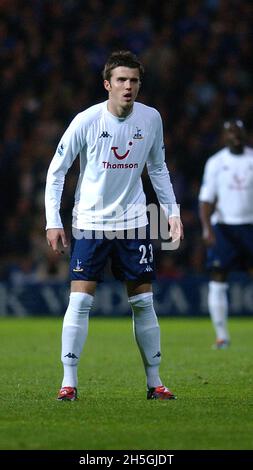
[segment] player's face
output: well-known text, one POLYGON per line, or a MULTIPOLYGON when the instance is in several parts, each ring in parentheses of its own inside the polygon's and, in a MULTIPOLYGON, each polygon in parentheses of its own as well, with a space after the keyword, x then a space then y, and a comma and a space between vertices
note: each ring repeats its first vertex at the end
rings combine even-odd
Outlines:
POLYGON ((112 111, 117 111, 121 110, 126 112, 131 110, 134 102, 137 96, 140 86, 140 80, 138 67, 137 69, 120 66, 112 70, 111 78, 110 81, 106 80, 104 81, 104 85, 109 94, 109 101, 112 111))
POLYGON ((226 128, 225 137, 228 146, 233 153, 242 153, 245 142, 245 136, 244 129, 240 127, 235 124, 231 124, 227 130, 226 128))

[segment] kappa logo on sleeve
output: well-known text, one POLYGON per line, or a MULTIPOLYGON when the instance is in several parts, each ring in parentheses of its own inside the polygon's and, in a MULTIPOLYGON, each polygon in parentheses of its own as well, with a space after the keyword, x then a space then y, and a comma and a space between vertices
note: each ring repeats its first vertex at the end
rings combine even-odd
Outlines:
POLYGON ((60 156, 63 156, 65 148, 66 148, 66 144, 63 142, 61 142, 58 147, 57 152, 60 156))

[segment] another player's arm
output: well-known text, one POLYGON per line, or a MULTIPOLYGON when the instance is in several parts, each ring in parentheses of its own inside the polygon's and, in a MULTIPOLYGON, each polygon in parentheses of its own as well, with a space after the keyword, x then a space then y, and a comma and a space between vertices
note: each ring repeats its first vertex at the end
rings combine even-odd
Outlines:
POLYGON ((77 115, 62 137, 49 167, 47 177, 45 195, 46 221, 47 219, 46 232, 47 244, 52 248, 55 253, 59 254, 63 252, 61 247, 66 248, 68 245, 60 214, 61 199, 66 175, 68 171, 81 149, 82 145, 82 134, 80 128, 79 118, 77 115))
POLYGON ((204 171, 202 184, 200 189, 199 200, 199 214, 202 227, 202 236, 204 241, 207 245, 211 245, 215 243, 215 235, 211 223, 211 216, 214 211, 217 199, 217 189, 216 185, 217 181, 217 176, 216 159, 210 158, 206 163, 204 171))
POLYGON ((154 143, 147 159, 147 170, 153 187, 156 193, 159 202, 168 220, 170 227, 170 234, 173 241, 184 238, 183 225, 180 218, 180 212, 176 200, 168 169, 165 160, 165 154, 163 140, 163 134, 162 121, 159 113, 157 113, 156 128, 157 128, 154 143))
POLYGON ((207 245, 211 245, 215 243, 215 235, 212 228, 211 221, 211 216, 214 210, 215 204, 216 203, 212 203, 204 201, 200 201, 199 206, 199 212, 202 228, 202 236, 204 240, 207 245))

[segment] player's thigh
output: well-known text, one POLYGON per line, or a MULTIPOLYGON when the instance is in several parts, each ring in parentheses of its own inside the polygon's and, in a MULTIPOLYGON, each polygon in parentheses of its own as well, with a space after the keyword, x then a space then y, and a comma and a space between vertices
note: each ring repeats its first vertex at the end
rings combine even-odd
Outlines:
POLYGON ((229 228, 223 224, 218 224, 212 227, 215 234, 216 240, 215 244, 207 248, 207 259, 206 264, 209 271, 218 272, 227 271, 231 269, 238 255, 238 250, 235 243, 232 240, 229 235, 229 228))
POLYGON ((214 269, 210 271, 210 280, 217 282, 226 282, 228 276, 228 272, 220 269, 214 269))
POLYGON ((71 292, 77 292, 86 293, 92 295, 96 294, 95 293, 97 282, 95 281, 90 281, 74 280, 76 281, 71 281, 71 292))
POLYGON ((141 281, 126 281, 126 285, 128 296, 129 297, 149 292, 152 292, 152 286, 151 282, 144 282, 140 280, 141 281))
MULTIPOLYGON (((110 241, 105 239, 86 239, 85 237, 80 239, 72 238, 71 248, 70 277, 74 287, 78 285, 74 282, 95 281, 99 281, 103 279, 103 273, 110 251, 110 241)), ((79 284, 79 288, 83 286, 83 288, 91 288, 91 284, 79 284)))
MULTIPOLYGON (((140 239, 136 238, 132 239, 116 240, 112 254, 112 269, 113 273, 117 279, 123 280, 131 284, 135 285, 135 289, 142 284, 150 284, 155 277, 154 249, 151 240, 148 238, 140 239)), ((146 289, 143 286, 141 289, 146 289)))
POLYGON ((253 270, 253 226, 252 224, 248 224, 246 225, 242 225, 237 228, 238 236, 238 244, 240 247, 241 251, 241 255, 245 260, 245 266, 247 266, 249 270, 253 270))

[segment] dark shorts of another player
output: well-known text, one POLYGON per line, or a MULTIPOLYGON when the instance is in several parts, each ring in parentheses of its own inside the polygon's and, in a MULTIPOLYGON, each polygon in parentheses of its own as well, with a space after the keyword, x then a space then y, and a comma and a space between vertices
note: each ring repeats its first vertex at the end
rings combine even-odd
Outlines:
POLYGON ((215 224, 213 228, 216 238, 216 243, 207 249, 207 268, 211 271, 226 271, 226 272, 239 270, 246 271, 253 269, 253 224, 232 225, 224 224, 215 224))
MULTIPOLYGON (((149 233, 149 228, 143 227, 145 233, 144 237, 137 229, 131 232, 132 239, 127 238, 127 231, 113 232, 109 232, 112 239, 108 239, 108 232, 100 232, 81 230, 78 231, 78 237, 73 236, 71 245, 70 278, 73 280, 103 281, 104 276, 104 269, 109 258, 110 259, 112 272, 115 278, 122 281, 126 280, 131 281, 151 282, 155 277, 155 272, 153 248, 149 233)), ((76 234, 75 228, 73 233, 76 234)))

